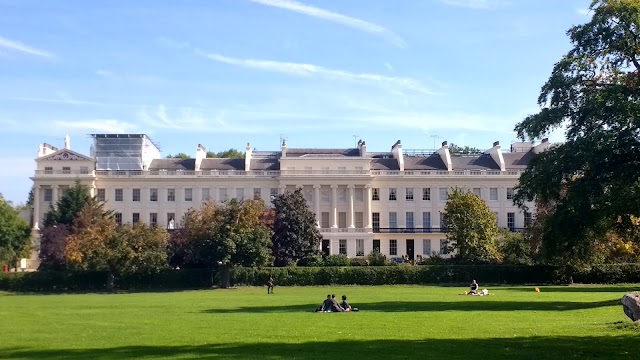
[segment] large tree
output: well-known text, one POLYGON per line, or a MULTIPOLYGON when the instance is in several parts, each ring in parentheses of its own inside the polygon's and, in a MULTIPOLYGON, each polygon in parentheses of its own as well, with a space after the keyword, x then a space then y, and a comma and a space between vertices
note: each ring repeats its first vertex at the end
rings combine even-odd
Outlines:
POLYGON ((521 178, 515 198, 515 203, 523 207, 526 201, 535 200, 553 210, 544 222, 541 233, 547 256, 557 258, 587 258, 593 253, 593 238, 606 234, 618 221, 631 226, 632 216, 640 214, 640 100, 640 0, 594 0, 590 7, 594 17, 587 24, 572 27, 568 32, 573 47, 554 67, 550 78, 543 86, 538 100, 541 110, 517 124, 515 129, 521 138, 540 139, 553 130, 565 126, 566 141, 533 158, 521 178))
POLYGON ((320 244, 322 240, 322 236, 317 227, 315 215, 309 208, 301 190, 299 188, 292 192, 287 192, 274 198, 273 203, 275 211, 275 219, 273 227, 274 231, 273 238, 273 251, 274 261, 276 266, 285 266, 303 259, 314 257, 320 255, 320 244))
POLYGON ((23 257, 27 257, 30 250, 31 240, 31 232, 29 224, 21 218, 17 210, 0 195, 0 263, 9 264, 15 267, 18 260, 23 257))
POLYGON ((80 180, 76 180, 73 186, 67 189, 57 201, 55 205, 52 205, 47 213, 46 212, 43 225, 48 226, 56 224, 72 225, 76 216, 84 207, 88 203, 92 202, 98 204, 90 195, 88 187, 80 182, 80 180))
POLYGON ((231 148, 231 149, 223 151, 217 152, 218 153, 214 152, 211 151, 207 152, 206 157, 209 158, 244 158, 245 154, 235 149, 231 148))
POLYGON ((207 202, 197 209, 191 209, 183 218, 180 227, 172 237, 169 246, 170 263, 172 266, 187 267, 218 268, 222 270, 222 287, 229 287, 229 269, 234 266, 264 266, 272 264, 272 259, 270 251, 272 230, 269 221, 269 210, 261 199, 255 199, 240 201, 232 199, 222 204, 207 202))
POLYGON ((456 256, 464 262, 491 261, 497 261, 500 257, 496 247, 495 241, 498 231, 495 215, 481 198, 473 193, 456 189, 449 193, 444 212, 444 223, 447 233, 447 238, 450 242, 452 248, 457 250, 456 256))
POLYGON ((459 146, 453 143, 452 142, 449 146, 449 150, 451 154, 460 155, 482 154, 484 152, 483 151, 477 148, 468 146, 459 146))

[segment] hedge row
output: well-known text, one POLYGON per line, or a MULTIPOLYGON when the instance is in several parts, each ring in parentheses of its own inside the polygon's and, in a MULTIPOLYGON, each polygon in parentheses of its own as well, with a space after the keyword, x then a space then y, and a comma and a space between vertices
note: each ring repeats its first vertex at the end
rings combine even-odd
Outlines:
MULTIPOLYGON (((568 271, 566 267, 546 266, 476 265, 434 265, 418 266, 402 265, 398 266, 309 267, 265 268, 234 268, 231 273, 232 284, 260 286, 264 285, 269 277, 273 277, 277 286, 346 285, 438 284, 465 284, 475 278, 483 284, 555 284, 566 283, 568 271)), ((23 292, 73 292, 106 291, 107 273, 95 271, 79 272, 51 272, 0 273, 0 290, 23 292)), ((211 288, 219 283, 219 275, 203 269, 185 269, 183 270, 166 270, 152 274, 130 274, 116 277, 115 282, 116 288, 120 290, 170 290, 211 288)), ((572 269, 573 282, 591 284, 640 283, 640 264, 595 265, 587 269, 572 269)))

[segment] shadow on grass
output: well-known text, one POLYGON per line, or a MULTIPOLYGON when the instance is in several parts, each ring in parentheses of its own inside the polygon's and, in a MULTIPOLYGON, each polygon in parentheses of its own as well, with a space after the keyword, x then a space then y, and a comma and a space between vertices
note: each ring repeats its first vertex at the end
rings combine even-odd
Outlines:
POLYGON ((637 335, 630 334, 615 336, 579 337, 530 337, 474 339, 376 340, 361 341, 311 342, 295 344, 281 343, 242 343, 184 346, 135 346, 88 349, 42 349, 20 348, 0 349, 0 358, 7 359, 27 358, 32 359, 136 359, 144 358, 253 359, 397 359, 467 359, 479 356, 485 359, 556 359, 560 358, 597 359, 631 359, 636 357, 637 335))
MULTIPOLYGON (((368 303, 354 303, 350 305, 358 308, 362 311, 385 312, 426 312, 449 311, 563 311, 589 309, 611 306, 621 306, 620 300, 616 299, 594 302, 539 302, 492 301, 487 298, 473 297, 466 300, 451 302, 403 302, 399 301, 368 303)), ((256 306, 227 309, 212 309, 202 310, 206 313, 271 313, 294 312, 311 312, 321 304, 306 304, 304 305, 262 306, 256 306)))
MULTIPOLYGON (((601 286, 587 285, 568 285, 566 286, 545 286, 539 288, 543 292, 574 292, 578 293, 589 292, 615 292, 626 293, 636 291, 640 291, 640 285, 635 286, 633 285, 605 285, 601 286)), ((519 291, 526 292, 533 292, 535 287, 536 286, 525 287, 520 286, 516 287, 500 287, 495 289, 500 290, 519 291)))

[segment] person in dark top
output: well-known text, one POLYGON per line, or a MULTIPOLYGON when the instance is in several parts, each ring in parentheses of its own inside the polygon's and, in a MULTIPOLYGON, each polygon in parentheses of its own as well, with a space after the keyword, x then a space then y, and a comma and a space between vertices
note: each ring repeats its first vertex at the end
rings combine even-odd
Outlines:
POLYGON ((478 294, 478 290, 479 286, 476 281, 477 280, 473 279, 471 284, 470 286, 470 290, 469 295, 476 295, 478 294))
POLYGON ((324 301, 319 309, 315 311, 319 311, 323 312, 330 311, 332 306, 331 295, 327 295, 327 297, 324 301))
POLYGON ((338 302, 335 298, 335 294, 332 294, 331 297, 331 311, 334 312, 343 312, 345 311, 338 302))
POLYGON ((342 295, 342 300, 341 304, 340 304, 342 308, 346 311, 351 311, 352 309, 348 302, 347 303, 347 299, 346 295, 342 295))
POLYGON ((266 284, 268 288, 268 294, 273 294, 274 290, 274 281, 272 277, 270 277, 266 284))

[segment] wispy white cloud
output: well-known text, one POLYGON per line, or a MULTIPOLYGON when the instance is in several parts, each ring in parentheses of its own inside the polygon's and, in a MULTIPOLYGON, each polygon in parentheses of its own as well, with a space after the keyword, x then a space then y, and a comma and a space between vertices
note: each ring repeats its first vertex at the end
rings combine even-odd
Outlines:
POLYGON ((386 38, 391 43, 401 48, 406 47, 406 42, 399 36, 390 30, 380 25, 360 19, 339 13, 309 5, 293 0, 250 0, 252 2, 268 6, 280 8, 299 13, 316 18, 333 22, 386 38))
POLYGON ((486 9, 495 8, 506 5, 510 3, 510 1, 504 0, 439 0, 443 3, 448 5, 467 8, 474 9, 486 9))
POLYGON ((47 58, 55 58, 55 55, 46 51, 35 48, 14 40, 11 40, 7 38, 0 36, 0 48, 8 49, 9 50, 16 51, 36 56, 47 58))
POLYGON ((318 65, 302 63, 282 62, 269 60, 253 59, 245 59, 235 58, 213 53, 202 53, 203 56, 214 61, 231 65, 274 72, 303 77, 314 77, 314 76, 337 80, 361 82, 387 86, 392 86, 425 94, 432 95, 437 94, 425 86, 418 80, 410 78, 385 76, 373 73, 356 73, 343 70, 326 68, 318 65))

